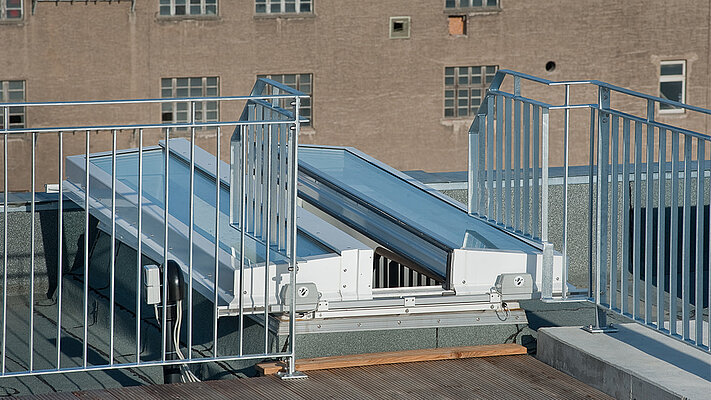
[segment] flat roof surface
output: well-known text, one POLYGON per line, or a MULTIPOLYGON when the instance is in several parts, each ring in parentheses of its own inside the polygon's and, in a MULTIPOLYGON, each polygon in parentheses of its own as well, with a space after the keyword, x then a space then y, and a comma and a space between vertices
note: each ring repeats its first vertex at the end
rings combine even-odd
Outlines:
POLYGON ((194 399, 309 399, 337 398, 342 399, 513 399, 613 399, 603 393, 527 355, 446 360, 313 371, 308 372, 309 379, 284 381, 272 375, 262 377, 183 384, 144 386, 22 397, 22 399, 155 399, 171 398, 194 399))

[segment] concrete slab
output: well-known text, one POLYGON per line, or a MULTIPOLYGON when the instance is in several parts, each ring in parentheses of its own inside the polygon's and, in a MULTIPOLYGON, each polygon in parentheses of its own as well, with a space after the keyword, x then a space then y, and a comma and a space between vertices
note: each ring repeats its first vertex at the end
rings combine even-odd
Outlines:
POLYGON ((643 399, 708 399, 711 393, 711 354, 683 343, 639 324, 630 323, 617 325, 619 332, 608 334, 591 334, 578 327, 561 327, 541 328, 538 332, 538 350, 537 357, 548 364, 616 398, 643 399))

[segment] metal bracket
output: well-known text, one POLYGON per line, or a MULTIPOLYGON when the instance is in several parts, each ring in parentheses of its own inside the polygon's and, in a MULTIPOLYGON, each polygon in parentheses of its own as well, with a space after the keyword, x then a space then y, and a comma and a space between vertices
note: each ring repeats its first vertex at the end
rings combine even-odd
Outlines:
POLYGON ((291 373, 290 374, 288 370, 286 371, 279 371, 276 375, 283 380, 292 380, 307 379, 308 377, 309 376, 304 373, 299 371, 295 371, 291 373))
POLYGON ((611 324, 610 324, 606 326, 594 326, 591 324, 589 325, 582 328, 582 329, 590 333, 614 333, 618 332, 618 329, 611 324))

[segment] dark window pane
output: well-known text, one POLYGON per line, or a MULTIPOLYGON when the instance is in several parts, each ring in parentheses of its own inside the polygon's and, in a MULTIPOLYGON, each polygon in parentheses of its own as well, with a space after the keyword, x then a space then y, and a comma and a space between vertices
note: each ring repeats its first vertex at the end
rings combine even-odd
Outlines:
POLYGON ((454 115, 454 110, 452 109, 445 109, 445 117, 453 117, 454 115))
POLYGON ((184 6, 176 6, 175 9, 175 15, 185 15, 186 13, 186 7, 184 6))
POLYGON ((497 0, 487 0, 487 6, 496 6, 497 4, 497 0))
POLYGON ((469 7, 470 5, 470 0, 460 0, 460 7, 469 7))
POLYGON ((456 7, 455 0, 446 0, 445 7, 448 8, 454 8, 456 7))
POLYGON ((9 123, 12 124, 22 124, 23 122, 23 116, 21 115, 10 115, 9 118, 9 123))
POLYGON ((482 5, 482 0, 473 0, 472 5, 472 6, 477 7, 481 7, 482 5))
MULTIPOLYGON (((673 82, 660 82, 660 94, 662 98, 670 100, 679 102, 683 102, 682 93, 682 81, 675 81, 673 82)), ((674 108, 676 107, 661 104, 661 109, 667 109, 674 108)))
POLYGON ((683 74, 683 66, 680 62, 679 64, 667 64, 661 65, 661 75, 679 75, 683 74))
POLYGON ((162 115, 162 122, 172 122, 173 118, 173 113, 171 112, 163 112, 162 115))

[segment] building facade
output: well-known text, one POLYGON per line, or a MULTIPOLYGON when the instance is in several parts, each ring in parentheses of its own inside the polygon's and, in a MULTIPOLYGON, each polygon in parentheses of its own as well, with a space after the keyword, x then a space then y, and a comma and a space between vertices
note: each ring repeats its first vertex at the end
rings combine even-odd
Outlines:
MULTIPOLYGON (((296 87, 312 96, 305 109, 312 122, 302 130, 301 142, 353 146, 401 170, 451 171, 467 169, 467 129, 496 69, 511 69, 553 80, 597 79, 641 92, 664 96, 703 107, 710 107, 711 9, 709 2, 690 0, 571 1, 567 0, 407 0, 349 2, 333 0, 190 0, 82 1, 0 0, 1 85, 2 101, 50 101, 228 95, 247 95, 257 77, 266 76, 296 87)), ((178 103, 161 107, 81 109, 10 109, 10 127, 77 126, 99 123, 181 121, 188 117, 187 105, 178 103)), ((29 188, 31 136, 12 134, 8 141, 9 190, 29 188)), ((37 147, 39 157, 37 187, 58 181, 56 137, 38 136, 37 147)), ((660 109, 656 119, 707 132, 708 118, 660 109)), ((198 118, 208 121, 237 119, 241 105, 219 107, 208 102, 201 105, 198 118)), ((586 164, 588 157, 587 133, 572 131, 570 156, 574 164, 586 164)), ((80 132, 65 136, 64 156, 84 152, 84 135, 80 132)), ((92 138, 91 152, 111 149, 110 134, 92 138)), ((214 148, 215 131, 198 131, 197 145, 214 148)), ((136 147, 136 132, 123 131, 119 138, 119 148, 136 147)), ((530 88, 539 97, 562 103, 561 93, 542 88, 530 88)), ((229 134, 222 133, 223 160, 228 160, 229 134)), ((145 141, 154 145, 162 136, 157 131, 145 141)), ((629 103, 630 109, 643 110, 645 105, 629 103)), ((553 154, 561 153, 559 144, 551 144, 553 154)))

